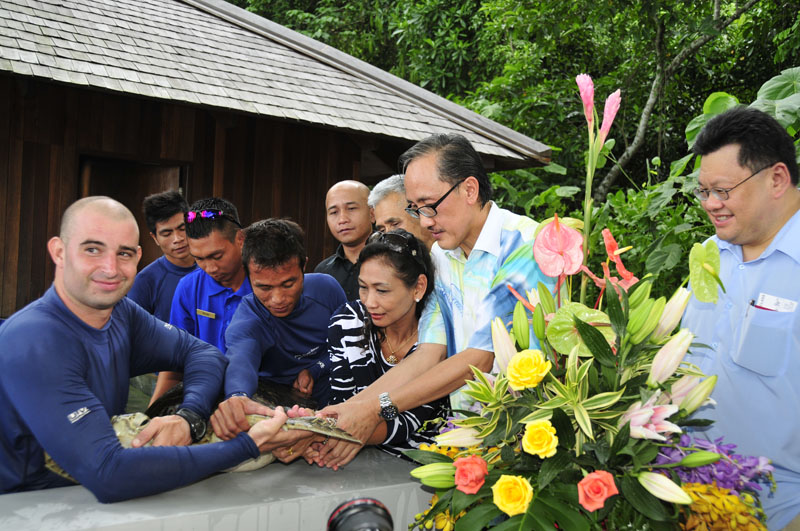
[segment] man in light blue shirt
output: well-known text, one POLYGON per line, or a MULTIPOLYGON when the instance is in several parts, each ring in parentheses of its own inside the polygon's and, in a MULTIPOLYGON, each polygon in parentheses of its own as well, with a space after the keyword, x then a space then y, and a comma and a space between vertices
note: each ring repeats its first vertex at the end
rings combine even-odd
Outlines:
MULTIPOLYGON (((532 251, 536 222, 497 207, 491 200, 492 192, 491 184, 479 156, 465 137, 452 134, 437 134, 419 142, 402 155, 400 161, 405 170, 406 197, 409 203, 408 212, 419 218, 422 227, 431 233, 435 241, 431 253, 436 270, 435 303, 426 306, 419 324, 419 347, 415 355, 388 372, 368 388, 343 404, 328 407, 322 412, 338 414, 339 425, 361 440, 366 440, 381 420, 450 394, 464 386, 466 380, 473 378, 471 365, 487 373, 494 371, 494 355, 489 324, 494 316, 510 320, 516 300, 507 287, 507 283, 521 293, 536 287, 539 280, 554 287, 554 279, 544 276, 536 264, 532 251)), ((334 442, 323 450, 318 462, 334 467, 342 466, 358 452, 352 443, 334 442)), ((464 407, 462 394, 450 395, 454 407, 464 407)))
POLYGON ((798 170, 793 140, 779 123, 761 111, 748 108, 736 108, 712 119, 697 137, 693 150, 702 157, 698 187, 695 191, 716 230, 713 239, 720 248, 720 275, 726 290, 715 304, 690 301, 682 324, 696 334, 696 341, 711 348, 696 348, 687 359, 707 374, 717 374, 718 381, 712 397, 717 403, 699 410, 696 416, 716 420, 712 426, 695 434, 713 439, 724 436, 726 442, 737 444, 737 453, 769 457, 774 464, 778 490, 772 497, 765 492, 761 496, 770 529, 800 529, 800 345, 800 280, 800 191, 797 187, 798 170))

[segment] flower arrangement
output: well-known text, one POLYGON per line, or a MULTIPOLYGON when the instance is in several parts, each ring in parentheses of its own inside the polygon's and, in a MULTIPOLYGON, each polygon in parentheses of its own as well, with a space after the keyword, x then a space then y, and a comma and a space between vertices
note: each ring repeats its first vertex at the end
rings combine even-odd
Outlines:
POLYGON ((437 491, 430 508, 409 526, 424 529, 613 529, 713 529, 721 524, 748 529, 764 529, 758 496, 762 484, 771 482, 771 468, 766 459, 736 455, 731 445, 694 439, 684 433, 687 427, 706 425, 710 422, 689 416, 708 400, 716 381, 683 360, 694 338, 688 330, 675 331, 691 295, 703 301, 715 301, 719 291, 719 251, 713 243, 695 245, 689 256, 692 293, 681 285, 670 299, 650 297, 652 279, 646 275, 640 280, 624 267, 622 249, 608 230, 602 232, 607 257, 599 277, 586 267, 588 227, 591 221, 591 178, 620 102, 619 90, 608 98, 601 128, 595 132, 594 88, 588 75, 577 78, 589 131, 586 213, 583 221, 555 218, 540 223, 533 245, 534 258, 542 272, 558 279, 553 293, 544 285, 522 296, 510 288, 518 300, 509 329, 499 316, 491 323, 497 373, 491 376, 476 369, 466 392, 476 403, 475 411, 462 411, 433 445, 406 452, 421 464, 411 474, 437 491), (601 293, 592 308, 584 303, 586 279, 596 283, 601 293), (581 274, 580 302, 571 301, 572 280, 581 274), (538 349, 530 344, 531 331, 538 341, 538 349))

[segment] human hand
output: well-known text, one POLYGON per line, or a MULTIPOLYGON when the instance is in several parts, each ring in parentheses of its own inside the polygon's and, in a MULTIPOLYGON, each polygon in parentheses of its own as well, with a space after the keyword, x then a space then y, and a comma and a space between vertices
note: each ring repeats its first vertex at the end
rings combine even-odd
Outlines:
MULTIPOLYGON (((305 457, 306 451, 315 440, 322 440, 323 437, 315 433, 302 430, 291 430, 292 434, 298 437, 295 441, 279 448, 274 449, 272 453, 275 458, 284 463, 289 463, 300 457, 305 457)), ((311 463, 307 458, 307 462, 311 463)))
POLYGON ((293 388, 299 392, 302 395, 307 397, 311 395, 313 388, 314 380, 309 370, 307 369, 301 370, 296 379, 293 383, 293 388))
POLYGON ((215 434, 222 440, 228 440, 234 438, 238 433, 250 430, 250 425, 246 417, 249 414, 254 414, 270 416, 274 414, 273 410, 247 397, 241 396, 234 396, 220 403, 217 409, 211 417, 210 421, 215 434))
MULTIPOLYGON (((370 407, 366 401, 349 401, 344 403, 328 406, 318 412, 317 416, 327 417, 332 416, 337 418, 337 426, 362 441, 367 441, 381 421, 375 409, 370 407)), ((318 465, 336 469, 350 462, 364 445, 340 440, 330 440, 327 444, 318 448, 319 453, 316 457, 315 461, 318 465)))
POLYGON ((131 443, 132 447, 137 448, 145 445, 152 440, 152 446, 183 446, 191 444, 191 434, 188 422, 182 417, 175 415, 160 417, 156 417, 150 420, 146 426, 136 437, 131 443))

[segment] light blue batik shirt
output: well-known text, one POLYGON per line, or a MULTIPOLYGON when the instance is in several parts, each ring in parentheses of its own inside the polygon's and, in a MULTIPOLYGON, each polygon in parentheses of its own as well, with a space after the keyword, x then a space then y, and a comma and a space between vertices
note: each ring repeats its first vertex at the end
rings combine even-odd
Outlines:
POLYGON ((711 348, 694 348, 687 360, 697 365, 705 374, 719 376, 712 397, 718 404, 701 408, 694 416, 716 420, 715 424, 694 434, 712 439, 724 436, 725 442, 737 445, 736 453, 768 457, 773 461, 778 490, 771 498, 764 489, 761 496, 770 529, 781 529, 800 513, 800 320, 797 305, 793 311, 772 311, 755 307, 750 301, 758 301, 761 294, 778 298, 765 300, 762 305, 789 309, 791 301, 800 304, 800 212, 796 212, 784 226, 759 258, 744 263, 741 247, 712 237, 720 249, 720 276, 726 289, 716 304, 701 303, 692 297, 681 324, 696 334, 696 341, 711 348))
MULTIPOLYGON (((443 250, 435 243, 431 252, 436 269, 435 295, 422 314, 419 326, 419 342, 446 345, 449 357, 469 348, 493 351, 491 335, 491 321, 497 316, 507 323, 511 321, 516 299, 507 287, 508 283, 524 297, 527 290, 535 289, 539 282, 544 282, 552 291, 556 280, 546 276, 539 270, 533 257, 533 237, 538 223, 530 219, 500 208, 492 202, 489 214, 468 259, 461 249, 443 250)), ((469 403, 461 388, 450 395, 451 404, 454 409, 466 409, 469 403)), ((531 333, 531 345, 538 345, 536 338, 531 333)))

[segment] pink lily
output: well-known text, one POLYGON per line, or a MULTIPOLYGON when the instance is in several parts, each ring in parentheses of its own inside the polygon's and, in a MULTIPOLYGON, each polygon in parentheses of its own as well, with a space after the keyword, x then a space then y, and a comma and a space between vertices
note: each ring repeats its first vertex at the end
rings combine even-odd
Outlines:
POLYGON ((661 391, 657 391, 643 406, 640 400, 631 405, 619 420, 618 426, 621 427, 630 421, 630 436, 635 438, 665 441, 665 437, 660 434, 665 432, 676 433, 681 433, 681 429, 673 423, 665 420, 677 412, 679 408, 677 405, 655 405, 661 391))
POLYGON ((581 98, 583 105, 585 117, 590 131, 592 131, 592 128, 594 120, 594 89, 593 82, 590 76, 586 74, 581 74, 576 77, 576 82, 579 88, 581 98))
POLYGON ((603 119, 598 138, 598 146, 602 147, 613 122, 616 115, 620 107, 621 101, 621 92, 619 88, 607 98, 604 107, 603 119))
POLYGON ((700 377, 686 374, 672 384, 669 392, 663 393, 656 403, 660 405, 669 404, 669 403, 680 406, 686 397, 700 382, 700 377))

